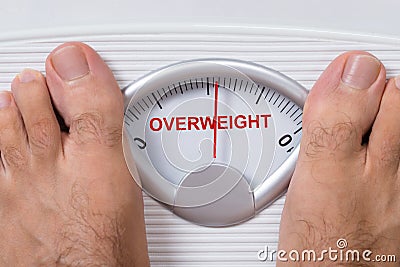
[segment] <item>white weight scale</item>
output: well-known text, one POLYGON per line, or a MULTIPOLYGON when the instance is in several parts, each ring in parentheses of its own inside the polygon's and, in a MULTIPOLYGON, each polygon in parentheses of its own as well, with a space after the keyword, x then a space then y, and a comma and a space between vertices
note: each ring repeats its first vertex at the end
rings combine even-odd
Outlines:
MULTIPOLYGON (((144 143, 170 144, 164 140, 174 140, 178 143, 195 143, 202 153, 199 158, 195 150, 182 148, 182 155, 192 163, 183 164, 170 147, 164 151, 165 164, 152 164, 161 161, 157 148, 148 146, 140 161, 141 177, 146 177, 146 162, 155 168, 148 175, 158 173, 171 187, 171 196, 154 188, 153 183, 144 186, 145 216, 151 266, 275 266, 274 262, 258 260, 257 253, 266 247, 276 250, 280 217, 284 202, 284 196, 277 199, 284 192, 291 169, 283 166, 287 159, 294 157, 301 132, 297 120, 283 128, 278 113, 284 107, 284 117, 299 114, 306 94, 328 63, 341 52, 349 50, 368 50, 384 62, 389 78, 400 73, 400 31, 396 19, 400 4, 393 0, 366 4, 362 1, 337 1, 333 3, 280 1, 262 3, 255 1, 159 1, 150 3, 126 1, 84 1, 52 2, 47 0, 37 4, 26 0, 17 0, 3 4, 0 14, 0 82, 3 89, 9 88, 12 78, 22 69, 28 67, 44 71, 44 61, 48 53, 60 43, 68 41, 83 41, 94 47, 108 63, 127 96, 145 98, 142 107, 148 111, 138 114, 135 107, 141 111, 136 98, 131 106, 126 100, 127 111, 125 121, 131 139, 132 149, 143 153, 144 143), (249 202, 233 212, 226 204, 201 210, 204 205, 223 199, 217 194, 208 199, 189 197, 201 193, 180 191, 179 185, 193 185, 193 178, 202 177, 201 171, 216 174, 227 172, 239 175, 236 181, 251 187, 249 202), (219 146, 214 146, 214 141, 224 142, 226 148, 232 140, 232 152, 238 140, 250 140, 248 150, 240 148, 249 155, 254 152, 254 141, 275 148, 271 161, 276 154, 283 153, 281 162, 269 164, 264 174, 257 170, 257 164, 241 164, 241 159, 232 158, 219 146), (281 175, 280 187, 262 186, 279 168, 290 172, 281 175), (214 119, 215 114, 222 124, 215 132, 213 128, 201 128, 201 120, 207 117, 214 119), (204 106, 207 112, 189 112, 187 107, 204 106), (242 129, 242 125, 265 126, 268 121, 268 128, 242 129), (175 130, 161 136, 161 129, 173 125, 175 130), (245 87, 244 82, 254 84, 253 91, 245 87), (227 217, 221 210, 221 206, 230 212, 227 217), (144 85, 154 88, 167 91, 153 91, 144 85), (172 117, 181 124, 172 124, 172 117), (166 204, 162 205, 147 194, 166 204), (141 127, 128 128, 135 123, 141 127), (220 96, 216 102, 216 90, 220 96), (291 105, 296 105, 286 114, 291 105), (217 112, 214 103, 219 103, 217 112), (171 171, 173 166, 180 171, 171 171), (175 105, 183 102, 189 105, 175 105), (253 136, 244 139, 242 135, 253 136)), ((241 204, 247 201, 241 192, 233 197, 241 204)), ((131 151, 137 160, 138 152, 131 151)))

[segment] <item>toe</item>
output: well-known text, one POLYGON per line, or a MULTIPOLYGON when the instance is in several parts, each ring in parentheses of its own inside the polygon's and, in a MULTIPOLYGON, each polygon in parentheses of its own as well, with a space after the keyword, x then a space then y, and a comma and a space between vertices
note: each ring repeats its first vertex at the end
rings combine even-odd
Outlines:
POLYGON ((0 149, 3 172, 7 173, 12 173, 23 170, 25 165, 26 166, 29 159, 28 154, 28 145, 25 131, 21 117, 12 95, 10 92, 0 92, 0 149))
POLYGON ((110 69, 95 51, 87 45, 80 43, 66 43, 55 49, 49 56, 46 62, 46 77, 50 92, 53 98, 54 103, 69 128, 69 138, 78 144, 99 143, 111 146, 120 142, 123 117, 123 102, 121 92, 110 69))
POLYGON ((363 152, 359 155, 365 158, 365 147, 363 143, 363 137, 370 129, 378 111, 385 84, 385 70, 382 64, 373 56, 365 52, 349 52, 338 57, 330 64, 313 87, 306 102, 303 119, 303 124, 302 157, 326 159, 331 156, 337 158, 354 158, 354 153, 363 152))
POLYGON ((43 75, 38 71, 26 69, 13 80, 12 85, 12 91, 17 105, 22 117, 28 137, 29 146, 32 154, 37 157, 41 162, 43 157, 48 158, 55 158, 61 147, 60 129, 53 109, 49 93, 43 75))
POLYGON ((400 153, 400 125, 399 121, 400 107, 400 78, 398 77, 395 79, 390 79, 387 84, 374 125, 373 125, 369 141, 367 159, 368 166, 379 167, 374 169, 377 169, 396 173, 399 167, 400 153))

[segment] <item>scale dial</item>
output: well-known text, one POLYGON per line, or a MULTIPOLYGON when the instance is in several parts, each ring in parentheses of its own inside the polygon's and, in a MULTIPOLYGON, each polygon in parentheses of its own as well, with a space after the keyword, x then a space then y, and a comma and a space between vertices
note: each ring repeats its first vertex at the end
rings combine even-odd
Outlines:
POLYGON ((172 65, 147 75, 124 89, 126 103, 124 122, 124 152, 127 164, 136 181, 146 193, 167 206, 176 214, 195 223, 208 226, 225 226, 235 224, 248 219, 281 195, 285 191, 290 180, 298 153, 302 127, 302 109, 307 93, 306 89, 287 77, 277 72, 255 64, 241 61, 216 59, 187 61, 172 65))

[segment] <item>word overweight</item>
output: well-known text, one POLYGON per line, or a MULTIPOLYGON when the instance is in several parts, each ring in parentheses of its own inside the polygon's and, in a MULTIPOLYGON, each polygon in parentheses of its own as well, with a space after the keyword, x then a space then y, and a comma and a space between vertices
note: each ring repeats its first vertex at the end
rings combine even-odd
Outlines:
POLYGON ((238 115, 234 116, 230 115, 222 115, 214 117, 212 116, 189 116, 169 117, 171 118, 163 117, 155 117, 151 118, 149 122, 149 126, 152 131, 160 131, 164 129, 168 131, 175 130, 179 131, 204 130, 217 128, 218 129, 234 129, 257 128, 268 128, 268 121, 271 117, 271 114, 259 114, 255 115, 238 115))

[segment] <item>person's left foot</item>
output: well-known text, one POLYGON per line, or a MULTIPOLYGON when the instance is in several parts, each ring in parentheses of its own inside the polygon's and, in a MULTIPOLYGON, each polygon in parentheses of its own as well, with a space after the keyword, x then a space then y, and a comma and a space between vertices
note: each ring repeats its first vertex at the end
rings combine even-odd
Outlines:
POLYGON ((12 84, 12 93, 4 92, 0 94, 0 263, 3 266, 149 266, 144 224, 142 196, 140 190, 130 175, 124 160, 121 140, 123 116, 123 104, 121 92, 110 70, 95 51, 81 43, 67 43, 54 50, 46 61, 46 78, 39 72, 32 70, 25 70, 15 78, 12 84), (52 103, 58 111, 70 132, 61 132, 52 103))

